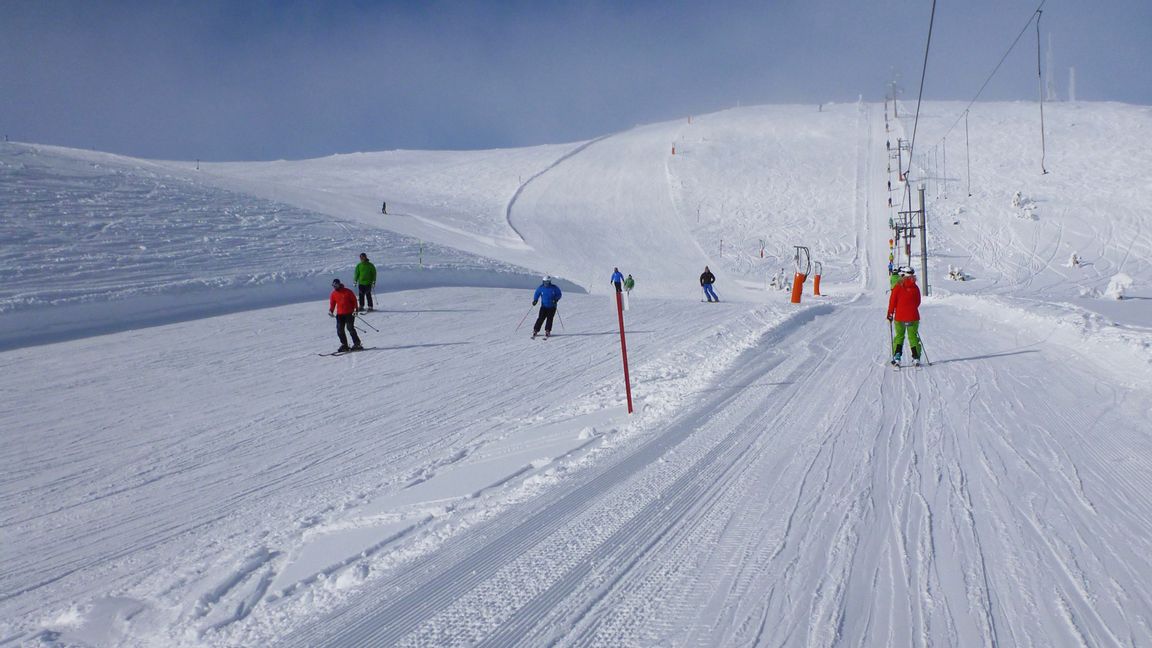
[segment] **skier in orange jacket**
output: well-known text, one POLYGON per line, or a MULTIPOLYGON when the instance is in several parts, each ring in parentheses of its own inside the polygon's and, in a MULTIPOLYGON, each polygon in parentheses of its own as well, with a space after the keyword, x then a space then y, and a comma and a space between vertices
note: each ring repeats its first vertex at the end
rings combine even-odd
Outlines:
POLYGON ((332 284, 333 290, 330 296, 330 302, 329 315, 335 317, 337 321, 337 332, 341 345, 337 351, 339 353, 362 350, 362 345, 355 328, 355 317, 358 307, 358 301, 355 293, 343 285, 339 279, 333 279, 332 284), (348 345, 345 330, 351 334, 353 345, 350 349, 348 345))

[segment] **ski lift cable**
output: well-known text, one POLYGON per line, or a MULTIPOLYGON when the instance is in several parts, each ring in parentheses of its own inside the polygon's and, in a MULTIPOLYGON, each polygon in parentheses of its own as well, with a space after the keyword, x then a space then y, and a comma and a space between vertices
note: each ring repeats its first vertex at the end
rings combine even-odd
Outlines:
POLYGON ((913 132, 909 147, 909 170, 910 170, 914 152, 922 99, 928 59, 933 28, 936 5, 936 0, 933 0, 931 11, 926 45, 916 111, 914 121, 913 132))
POLYGON ((1033 22, 1040 14, 1047 0, 1042 0, 1036 10, 1030 15, 1028 20, 1012 43, 1005 52, 995 67, 985 80, 978 91, 956 120, 941 139, 945 138, 950 134, 969 111, 972 106, 979 98, 990 82, 1006 60, 1033 22))

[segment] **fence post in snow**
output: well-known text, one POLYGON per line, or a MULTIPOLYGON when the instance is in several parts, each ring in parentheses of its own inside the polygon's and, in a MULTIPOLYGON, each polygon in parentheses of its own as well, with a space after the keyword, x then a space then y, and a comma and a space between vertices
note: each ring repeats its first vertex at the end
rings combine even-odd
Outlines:
POLYGON ((633 405, 630 385, 629 370, 627 355, 624 322, 622 296, 620 292, 616 292, 616 301, 617 305, 623 368, 627 402, 627 407, 629 415, 633 413, 633 405))

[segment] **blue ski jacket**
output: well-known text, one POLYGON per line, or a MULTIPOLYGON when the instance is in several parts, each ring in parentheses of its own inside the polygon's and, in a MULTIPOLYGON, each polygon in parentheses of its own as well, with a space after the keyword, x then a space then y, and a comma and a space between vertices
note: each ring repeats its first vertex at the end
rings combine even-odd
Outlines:
POLYGON ((536 290, 534 294, 533 303, 540 302, 542 307, 546 307, 550 308, 555 307, 557 303, 562 297, 562 292, 560 288, 553 284, 541 284, 536 290))
POLYGON ((620 271, 615 271, 611 277, 611 283, 619 283, 623 282, 624 278, 620 271))

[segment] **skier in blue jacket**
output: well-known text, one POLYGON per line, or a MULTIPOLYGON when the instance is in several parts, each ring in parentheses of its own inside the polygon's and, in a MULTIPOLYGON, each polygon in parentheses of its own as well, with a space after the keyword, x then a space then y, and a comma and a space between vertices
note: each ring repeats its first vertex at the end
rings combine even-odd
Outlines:
POLYGON ((617 293, 622 292, 622 283, 624 280, 623 274, 619 270, 616 266, 610 280, 615 287, 617 293))
POLYGON ((550 336, 554 317, 557 309, 557 302, 562 298, 562 292, 560 288, 553 284, 550 276, 544 276, 541 284, 535 291, 532 305, 536 306, 539 301, 540 305, 539 314, 533 328, 532 338, 536 338, 543 324, 546 338, 550 336))

